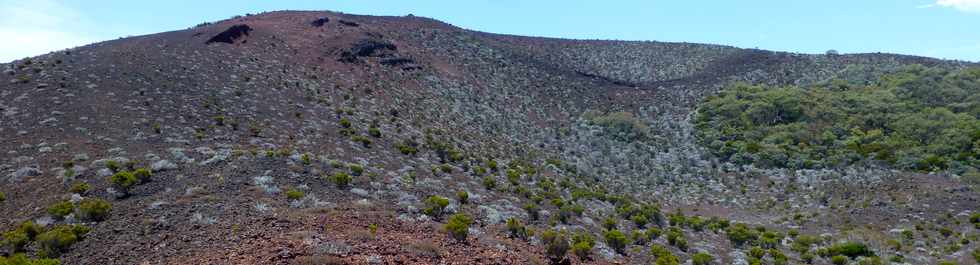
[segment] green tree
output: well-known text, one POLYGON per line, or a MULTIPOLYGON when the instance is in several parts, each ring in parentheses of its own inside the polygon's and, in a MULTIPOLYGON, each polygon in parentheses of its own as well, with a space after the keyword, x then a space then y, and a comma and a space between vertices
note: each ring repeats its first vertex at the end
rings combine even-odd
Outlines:
POLYGON ((458 213, 453 215, 449 218, 445 228, 452 238, 456 239, 457 241, 461 241, 465 242, 468 235, 468 227, 472 224, 473 220, 468 216, 462 213, 458 213))
POLYGON ((692 260, 694 265, 708 265, 713 263, 714 258, 709 254, 705 252, 700 252, 692 256, 692 260))
POLYGON ((609 230, 604 233, 604 238, 607 245, 614 250, 619 253, 625 253, 625 248, 629 243, 627 238, 625 234, 624 234, 618 230, 609 230))

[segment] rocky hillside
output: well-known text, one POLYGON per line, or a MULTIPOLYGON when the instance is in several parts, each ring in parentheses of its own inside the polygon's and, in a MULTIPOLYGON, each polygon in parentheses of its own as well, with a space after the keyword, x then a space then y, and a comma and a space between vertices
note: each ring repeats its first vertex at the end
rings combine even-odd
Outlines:
POLYGON ((967 63, 891 54, 804 55, 703 44, 572 40, 512 36, 470 31, 422 17, 374 17, 325 12, 288 11, 243 16, 182 30, 103 42, 0 65, 7 80, 0 85, 0 216, 0 264, 21 262, 78 264, 820 264, 892 262, 911 264, 977 264, 980 193, 955 174, 905 172, 870 163, 815 170, 768 168, 726 163, 698 144, 691 117, 699 103, 735 81, 777 86, 821 84, 835 79, 872 83, 877 77, 915 64, 945 70, 976 66, 967 63))

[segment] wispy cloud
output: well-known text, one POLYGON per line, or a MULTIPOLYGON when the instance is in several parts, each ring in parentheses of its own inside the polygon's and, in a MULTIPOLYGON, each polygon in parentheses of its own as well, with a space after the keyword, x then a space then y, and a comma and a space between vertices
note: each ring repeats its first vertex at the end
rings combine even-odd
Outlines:
POLYGON ((51 0, 33 0, 29 1, 7 0, 0 0, 0 36, 4 36, 4 40, 0 42, 0 62, 8 62, 13 60, 91 43, 98 39, 93 36, 78 32, 79 27, 74 25, 84 24, 85 19, 79 12, 57 1, 51 0))
POLYGON ((932 4, 926 4, 917 6, 916 8, 927 8, 938 7, 953 8, 965 12, 971 12, 980 13, 980 0, 938 0, 932 4))

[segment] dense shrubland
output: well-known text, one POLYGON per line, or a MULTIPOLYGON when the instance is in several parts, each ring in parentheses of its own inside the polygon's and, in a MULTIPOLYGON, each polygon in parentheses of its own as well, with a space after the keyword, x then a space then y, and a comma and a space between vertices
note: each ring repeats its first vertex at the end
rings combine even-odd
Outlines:
POLYGON ((857 85, 840 79, 811 87, 772 87, 737 84, 706 100, 697 111, 695 121, 700 141, 724 159, 741 164, 753 163, 765 167, 812 168, 826 168, 842 166, 870 160, 886 162, 898 168, 923 171, 953 170, 957 173, 976 174, 980 149, 980 68, 949 71, 918 66, 912 66, 898 72, 883 76, 878 82, 868 85, 857 85))

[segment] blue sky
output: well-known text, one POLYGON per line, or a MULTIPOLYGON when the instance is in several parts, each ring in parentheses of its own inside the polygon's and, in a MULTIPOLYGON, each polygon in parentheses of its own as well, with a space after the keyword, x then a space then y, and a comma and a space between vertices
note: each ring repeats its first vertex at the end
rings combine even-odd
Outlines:
POLYGON ((357 14, 388 15, 412 14, 434 18, 465 28, 498 33, 569 38, 671 41, 721 44, 743 47, 819 54, 832 48, 842 52, 888 52, 973 61, 980 61, 980 0, 826 0, 822 1, 786 0, 707 1, 699 0, 609 0, 605 1, 583 0, 471 0, 339 0, 251 1, 247 0, 145 1, 121 0, 0 0, 0 35, 6 39, 0 42, 0 63, 103 40, 186 28, 204 21, 214 21, 241 14, 277 10, 331 10, 357 14))

